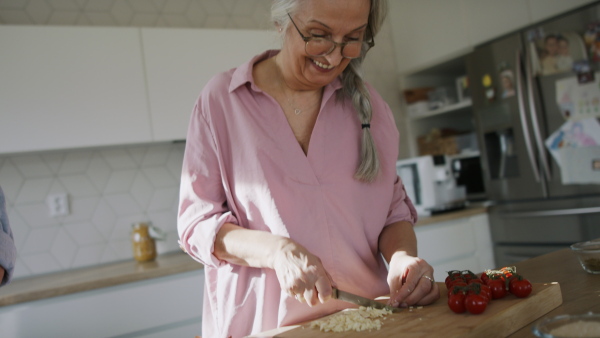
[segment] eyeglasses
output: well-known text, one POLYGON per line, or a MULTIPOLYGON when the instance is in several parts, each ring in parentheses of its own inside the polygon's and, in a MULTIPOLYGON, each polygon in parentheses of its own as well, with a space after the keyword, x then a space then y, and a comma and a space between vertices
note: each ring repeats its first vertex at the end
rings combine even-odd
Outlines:
MULTIPOLYGON (((361 56, 361 50, 363 46, 363 41, 351 41, 339 43, 327 38, 311 36, 307 37, 303 35, 289 13, 287 13, 294 26, 302 38, 305 42, 305 49, 306 53, 312 56, 326 56, 333 52, 338 45, 341 50, 341 54, 344 58, 353 59, 357 58, 361 56)), ((365 52, 375 45, 370 26, 368 24, 367 29, 371 38, 370 40, 366 42, 368 48, 366 48, 365 52)))

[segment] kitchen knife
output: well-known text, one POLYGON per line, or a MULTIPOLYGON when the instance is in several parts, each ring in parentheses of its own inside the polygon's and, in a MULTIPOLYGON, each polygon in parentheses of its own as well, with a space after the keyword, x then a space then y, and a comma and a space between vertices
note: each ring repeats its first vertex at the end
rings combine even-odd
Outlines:
POLYGON ((332 298, 351 303, 361 306, 387 310, 391 311, 395 313, 401 311, 401 309, 392 307, 380 302, 353 294, 345 291, 340 290, 336 288, 333 288, 332 298))

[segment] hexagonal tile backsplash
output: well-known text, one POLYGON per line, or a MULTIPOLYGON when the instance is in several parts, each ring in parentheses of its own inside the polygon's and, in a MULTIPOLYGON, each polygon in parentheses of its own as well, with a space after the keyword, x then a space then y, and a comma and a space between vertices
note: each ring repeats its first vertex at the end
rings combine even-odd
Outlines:
POLYGON ((18 251, 18 259, 15 277, 21 277, 133 258, 130 237, 131 225, 136 222, 149 221, 167 234, 166 240, 156 242, 159 254, 178 250, 176 224, 179 181, 184 149, 184 144, 153 144, 146 145, 22 154, 0 157, 0 182, 7 198, 7 208, 18 251), (51 217, 46 202, 47 195, 66 193, 69 199, 70 214, 63 216, 51 217))
MULTIPOLYGON (((159 254, 178 250, 176 224, 179 179, 184 148, 184 144, 149 144, 145 145, 78 150, 72 150, 0 156, 0 184, 6 193, 8 212, 18 251, 15 278, 24 277, 128 259, 133 259, 129 236, 132 222, 149 221, 167 233, 166 241, 157 242, 159 254), (47 196, 56 193, 68 193, 71 212, 68 216, 50 217, 46 201, 47 196)), ((271 28, 269 20, 271 0, 0 0, 0 24, 23 25, 65 25, 265 29, 271 28)), ((384 98, 395 112, 400 111, 400 106, 391 34, 391 27, 388 22, 377 37, 377 46, 370 52, 365 62, 365 76, 384 98)))
MULTIPOLYGON (((130 237, 131 223, 148 220, 167 233, 167 240, 156 242, 159 254, 178 250, 176 224, 179 179, 184 148, 183 144, 150 144, 146 145, 0 156, 0 184, 5 192, 9 217, 15 237, 18 254, 15 278, 24 277, 128 259, 133 259, 130 237), (55 193, 68 193, 71 212, 68 216, 50 217, 46 197, 55 193)), ((269 19, 271 0, 0 0, 0 24, 23 25, 62 25, 168 27, 264 29, 270 28, 269 19)))

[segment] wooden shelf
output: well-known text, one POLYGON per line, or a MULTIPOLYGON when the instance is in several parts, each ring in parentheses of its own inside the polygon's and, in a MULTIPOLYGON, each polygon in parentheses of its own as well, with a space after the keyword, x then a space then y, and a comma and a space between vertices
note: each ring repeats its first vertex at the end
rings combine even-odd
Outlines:
POLYGON ((471 99, 467 99, 458 103, 449 105, 438 109, 429 111, 415 115, 411 115, 410 118, 412 120, 416 120, 434 116, 448 113, 457 111, 471 107, 472 103, 471 99))

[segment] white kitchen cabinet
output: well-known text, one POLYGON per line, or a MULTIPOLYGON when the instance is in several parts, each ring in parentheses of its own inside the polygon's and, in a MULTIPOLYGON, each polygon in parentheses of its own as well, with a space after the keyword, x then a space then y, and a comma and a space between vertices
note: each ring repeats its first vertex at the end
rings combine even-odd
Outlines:
POLYGON ((0 120, 0 153, 6 153, 145 142, 151 141, 151 133, 138 28, 35 26, 18 26, 0 25, 0 120))
POLYGON ((389 2, 389 11, 387 19, 391 22, 394 48, 395 48, 398 71, 402 74, 431 66, 450 58, 464 54, 470 49, 467 32, 462 19, 463 15, 461 0, 418 0, 395 0, 389 2))
POLYGON ((531 18, 533 23, 540 21, 565 12, 596 1, 597 0, 529 0, 529 4, 531 12, 531 18))
POLYGON ((495 267, 488 217, 485 213, 479 215, 415 227, 418 244, 419 257, 425 259, 434 269, 434 276, 436 281, 443 281, 447 275, 448 270, 470 270, 476 273, 495 267))
POLYGON ((190 116, 193 106, 203 87, 211 77, 218 73, 240 65, 261 52, 279 47, 279 40, 274 32, 265 30, 187 29, 141 28, 144 59, 148 86, 150 108, 154 141, 176 140, 185 139, 190 116))
POLYGON ((480 44, 515 30, 526 26, 531 23, 530 19, 528 3, 526 1, 518 0, 488 1, 476 0, 462 0, 463 10, 466 29, 468 33, 469 43, 473 46, 480 44))
POLYGON ((196 271, 105 288, 8 306, 0 307, 0 337, 147 337, 193 337, 201 334, 201 325, 204 275, 202 269, 196 271))

